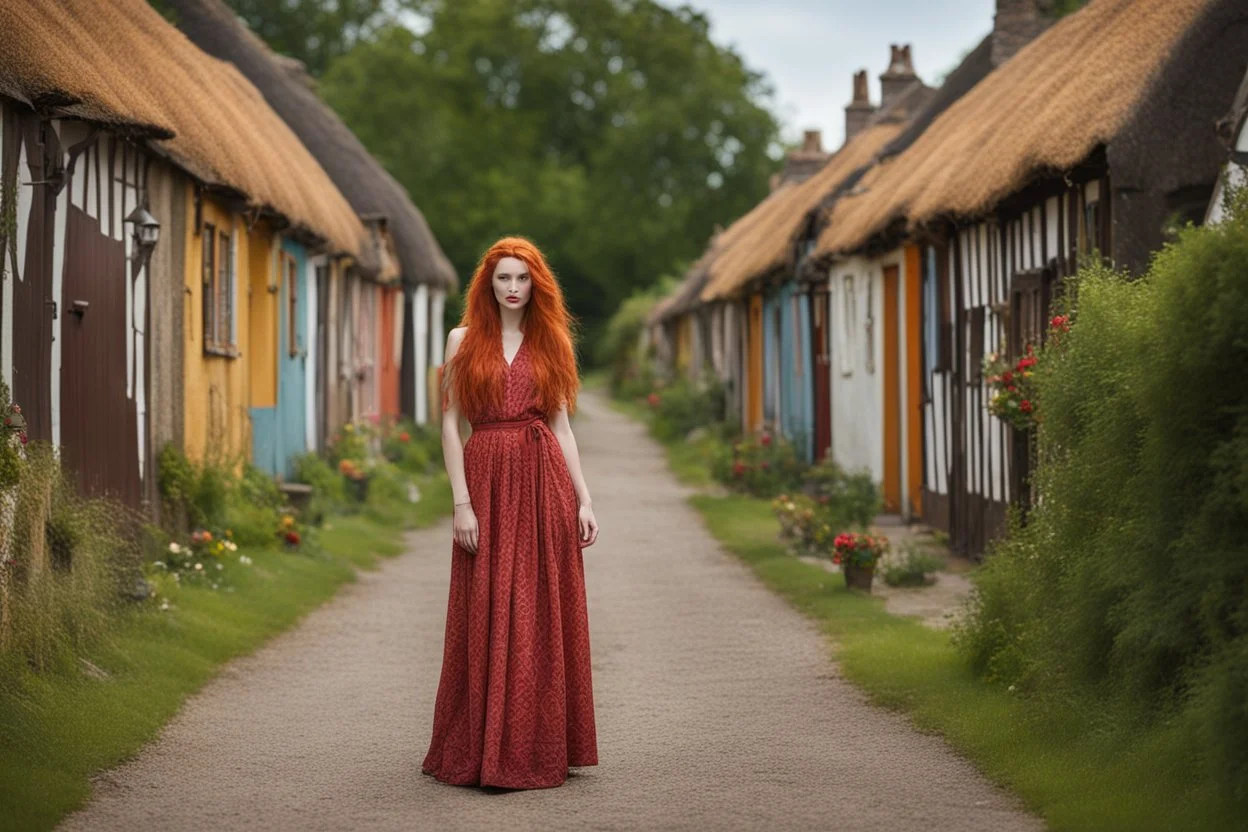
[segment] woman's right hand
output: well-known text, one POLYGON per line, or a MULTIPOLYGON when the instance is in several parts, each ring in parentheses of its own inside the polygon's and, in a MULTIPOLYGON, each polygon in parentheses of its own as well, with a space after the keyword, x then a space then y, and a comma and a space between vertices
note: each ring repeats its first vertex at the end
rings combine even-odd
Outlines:
POLYGON ((476 554, 479 540, 479 531, 478 522, 471 503, 460 504, 454 507, 454 541, 471 553, 476 554))

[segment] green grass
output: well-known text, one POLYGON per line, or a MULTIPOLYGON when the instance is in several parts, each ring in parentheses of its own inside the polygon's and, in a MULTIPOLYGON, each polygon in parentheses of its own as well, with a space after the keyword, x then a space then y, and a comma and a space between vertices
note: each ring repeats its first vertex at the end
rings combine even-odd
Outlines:
POLYGON ((878 704, 903 711, 923 730, 939 733, 992 780, 1011 789, 1056 830, 1214 830, 1239 828, 1213 784, 1196 781, 1192 733, 1179 723, 1141 730, 1129 727, 1130 721, 1089 701, 1076 708, 1047 706, 1038 700, 1022 698, 973 675, 944 633, 886 613, 879 599, 847 591, 842 577, 788 556, 778 538, 778 526, 766 501, 752 498, 697 495, 691 500, 718 541, 752 567, 765 584, 819 624, 832 641, 844 674, 878 704))
POLYGON ((119 764, 156 736, 186 698, 210 680, 227 660, 251 652, 333 596, 342 585, 355 579, 356 568, 375 569, 381 558, 401 553, 403 529, 427 525, 449 512, 452 498, 444 475, 421 480, 422 500, 416 504, 373 506, 358 515, 334 516, 315 534, 319 545, 299 554, 275 550, 246 550, 255 562, 250 567, 231 561, 222 574, 222 590, 184 584, 169 592, 170 610, 163 612, 148 604, 125 611, 84 657, 110 675, 99 681, 72 668, 37 674, 0 656, 0 830, 49 829, 89 797, 89 775, 119 764))

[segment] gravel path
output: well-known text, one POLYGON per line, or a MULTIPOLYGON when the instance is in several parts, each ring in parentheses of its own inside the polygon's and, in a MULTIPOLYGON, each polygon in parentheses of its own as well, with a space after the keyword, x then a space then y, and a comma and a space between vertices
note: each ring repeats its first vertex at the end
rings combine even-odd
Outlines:
POLYGON ((499 793, 442 785, 418 771, 426 749, 440 662, 450 554, 449 524, 410 535, 410 551, 363 575, 296 628, 224 668, 134 761, 96 777, 93 802, 64 822, 66 830, 348 830, 566 829, 589 830, 1036 830, 1042 826, 935 737, 916 732, 903 717, 871 706, 838 673, 825 640, 813 625, 764 588, 741 562, 720 550, 666 469, 660 450, 636 424, 610 410, 599 396, 585 395, 576 428, 603 532, 598 545, 585 551, 601 765, 577 770, 561 789, 499 793))

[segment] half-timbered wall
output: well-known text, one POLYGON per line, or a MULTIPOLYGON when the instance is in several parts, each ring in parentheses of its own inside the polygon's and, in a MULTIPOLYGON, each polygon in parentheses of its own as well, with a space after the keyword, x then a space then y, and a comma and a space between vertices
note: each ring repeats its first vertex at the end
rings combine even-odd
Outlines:
POLYGON ((149 319, 149 268, 134 249, 133 229, 124 219, 137 205, 146 182, 150 160, 140 148, 116 136, 70 120, 43 120, 23 107, 0 104, 0 179, 15 222, 10 238, 0 243, 4 275, 0 307, 0 362, 14 402, 22 406, 31 438, 54 443, 85 494, 110 496, 138 509, 144 503, 152 467, 148 407, 150 378, 149 319))
POLYGON ((981 370, 985 355, 998 351, 1017 359, 1028 343, 1038 344, 1045 333, 1051 300, 1061 277, 1075 272, 1079 256, 1109 249, 1109 218, 1102 210, 1105 181, 1095 179, 1056 189, 978 223, 957 227, 947 246, 928 246, 924 252, 924 345, 926 369, 924 518, 931 524, 949 529, 954 547, 977 556, 1004 528, 1008 504, 1030 496, 1025 487, 1029 456, 1025 438, 988 412, 989 390, 981 370), (952 333, 944 327, 951 311, 952 333))

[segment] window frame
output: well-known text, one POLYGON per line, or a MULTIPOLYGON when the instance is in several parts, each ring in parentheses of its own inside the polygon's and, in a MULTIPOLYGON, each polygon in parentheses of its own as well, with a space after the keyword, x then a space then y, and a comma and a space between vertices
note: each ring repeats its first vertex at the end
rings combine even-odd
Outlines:
POLYGON ((234 232, 205 221, 201 231, 201 292, 202 348, 204 354, 228 358, 238 358, 236 321, 237 297, 237 281, 235 238, 234 232))

